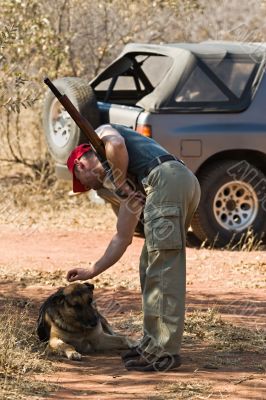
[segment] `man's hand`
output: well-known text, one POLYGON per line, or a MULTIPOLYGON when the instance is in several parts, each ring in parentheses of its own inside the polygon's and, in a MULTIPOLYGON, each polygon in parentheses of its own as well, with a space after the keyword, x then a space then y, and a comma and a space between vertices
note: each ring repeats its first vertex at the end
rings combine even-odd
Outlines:
POLYGON ((91 267, 87 269, 79 268, 75 268, 68 271, 67 275, 67 279, 69 282, 73 282, 77 280, 86 280, 91 279, 96 275, 94 271, 94 266, 92 265, 91 267))

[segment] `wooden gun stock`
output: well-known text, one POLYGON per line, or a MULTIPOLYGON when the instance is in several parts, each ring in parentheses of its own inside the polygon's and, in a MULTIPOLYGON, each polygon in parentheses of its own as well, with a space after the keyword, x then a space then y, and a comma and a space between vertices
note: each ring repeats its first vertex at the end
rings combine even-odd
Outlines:
MULTIPOLYGON (((113 190, 121 199, 127 198, 127 195, 120 190, 115 187, 111 169, 108 163, 106 158, 106 154, 104 144, 101 139, 100 139, 87 119, 81 115, 74 105, 66 95, 61 93, 51 81, 47 76, 44 80, 44 82, 50 89, 58 100, 69 114, 88 139, 89 142, 92 146, 96 155, 101 163, 106 172, 109 179, 109 183, 112 186, 107 189, 113 190)), ((129 181, 126 182, 134 189, 134 185, 129 181)))
POLYGON ((106 170, 110 170, 107 164, 105 149, 104 145, 102 141, 98 136, 94 130, 92 126, 86 118, 82 116, 74 105, 70 100, 65 94, 61 94, 54 84, 51 82, 49 78, 44 78, 44 82, 50 89, 57 98, 58 100, 64 107, 71 117, 82 131, 85 135, 95 151, 97 156, 103 165, 103 166, 107 166, 106 170))

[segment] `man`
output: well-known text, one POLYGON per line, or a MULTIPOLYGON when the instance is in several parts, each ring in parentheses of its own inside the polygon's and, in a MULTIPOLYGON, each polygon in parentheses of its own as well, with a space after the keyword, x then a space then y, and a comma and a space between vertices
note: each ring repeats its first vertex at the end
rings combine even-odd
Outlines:
MULTIPOLYGON (((128 370, 147 371, 163 371, 177 367, 181 364, 179 355, 184 326, 186 261, 185 256, 186 233, 200 198, 200 188, 197 179, 188 168, 152 139, 143 136, 128 128, 118 125, 104 125, 95 130, 104 143, 107 159, 112 170, 116 187, 128 195, 127 199, 121 201, 117 223, 117 231, 102 257, 87 269, 75 268, 69 271, 67 275, 68 281, 83 280, 94 278, 117 262, 130 244, 140 215, 143 209, 145 240, 140 259, 140 277, 143 305, 143 337, 138 346, 125 354, 123 360, 128 370), (126 181, 127 173, 135 178, 145 194, 145 206, 139 190, 137 194, 126 181)), ((68 167, 73 175, 73 192, 102 188, 107 174, 88 144, 82 145, 74 149, 68 160, 68 167)))

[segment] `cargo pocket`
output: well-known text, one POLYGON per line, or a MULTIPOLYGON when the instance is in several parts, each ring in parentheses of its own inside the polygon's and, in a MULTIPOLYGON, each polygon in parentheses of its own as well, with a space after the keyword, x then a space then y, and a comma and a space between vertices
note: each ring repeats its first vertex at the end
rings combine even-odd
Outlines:
POLYGON ((177 205, 172 206, 166 205, 168 206, 161 206, 151 209, 144 210, 144 226, 147 248, 149 251, 156 250, 163 250, 182 249, 182 245, 181 216, 180 209, 177 205))

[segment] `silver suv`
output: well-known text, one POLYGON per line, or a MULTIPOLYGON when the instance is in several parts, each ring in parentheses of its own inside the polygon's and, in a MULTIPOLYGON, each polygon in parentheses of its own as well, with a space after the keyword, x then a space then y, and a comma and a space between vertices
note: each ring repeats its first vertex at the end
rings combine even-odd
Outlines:
MULTIPOLYGON (((134 44, 127 45, 115 61, 90 82, 77 78, 62 78, 55 81, 56 85, 71 98, 82 114, 86 116, 95 127, 103 123, 116 123, 128 126, 147 136, 151 136, 171 153, 181 158, 196 175, 200 181, 202 192, 201 201, 192 223, 192 229, 196 237, 223 246, 231 240, 238 240, 251 227, 257 236, 263 235, 266 230, 266 119, 265 101, 266 93, 265 60, 266 49, 263 44, 246 45, 229 42, 208 42, 195 44, 166 44, 162 45, 134 44)), ((48 93, 44 104, 44 128, 49 149, 56 162, 56 170, 59 177, 69 178, 65 163, 70 150, 79 143, 85 141, 84 137, 51 93, 48 93)), ((113 204, 114 211, 119 207, 118 200, 105 190, 98 193, 113 204)))

